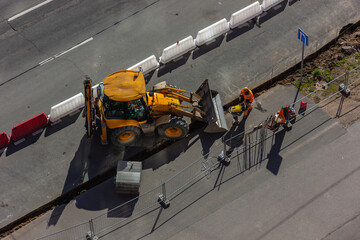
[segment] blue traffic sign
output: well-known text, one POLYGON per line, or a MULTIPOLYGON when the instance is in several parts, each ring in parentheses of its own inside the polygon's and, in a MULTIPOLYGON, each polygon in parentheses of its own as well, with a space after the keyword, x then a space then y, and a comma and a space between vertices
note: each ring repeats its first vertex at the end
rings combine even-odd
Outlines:
POLYGON ((308 37, 305 32, 303 32, 299 27, 298 32, 298 39, 305 44, 306 44, 307 47, 308 45, 308 37))

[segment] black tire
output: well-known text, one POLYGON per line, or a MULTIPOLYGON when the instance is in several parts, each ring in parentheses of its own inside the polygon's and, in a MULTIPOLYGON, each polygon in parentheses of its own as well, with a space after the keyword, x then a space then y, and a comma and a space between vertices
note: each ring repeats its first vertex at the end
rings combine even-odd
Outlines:
POLYGON ((113 130, 111 136, 111 140, 114 145, 118 147, 130 146, 134 144, 139 138, 141 134, 141 132, 140 128, 133 126, 127 126, 119 128, 113 130))
POLYGON ((176 140, 180 139, 184 137, 188 134, 189 128, 189 127, 187 123, 184 119, 177 117, 173 117, 169 123, 164 124, 157 127, 157 134, 160 136, 170 140, 176 140))

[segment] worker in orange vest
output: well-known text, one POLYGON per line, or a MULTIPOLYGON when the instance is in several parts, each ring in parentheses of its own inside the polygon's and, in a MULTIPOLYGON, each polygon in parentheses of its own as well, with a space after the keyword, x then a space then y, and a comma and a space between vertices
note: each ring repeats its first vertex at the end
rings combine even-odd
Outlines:
POLYGON ((254 100, 254 97, 252 92, 249 88, 245 87, 241 90, 240 95, 240 103, 244 102, 246 107, 246 110, 244 112, 244 117, 248 117, 247 116, 250 110, 252 110, 252 105, 251 105, 254 100))
POLYGON ((244 119, 246 118, 249 112, 252 108, 252 105, 251 105, 254 99, 253 93, 252 92, 249 88, 245 87, 240 91, 239 101, 241 102, 238 105, 232 106, 229 108, 229 112, 232 114, 233 118, 233 123, 237 123, 238 121, 238 116, 240 116, 243 112, 244 114, 244 119))
POLYGON ((280 123, 287 124, 289 119, 290 113, 290 111, 289 106, 285 106, 287 107, 283 107, 281 110, 280 109, 277 113, 282 120, 282 122, 280 123))

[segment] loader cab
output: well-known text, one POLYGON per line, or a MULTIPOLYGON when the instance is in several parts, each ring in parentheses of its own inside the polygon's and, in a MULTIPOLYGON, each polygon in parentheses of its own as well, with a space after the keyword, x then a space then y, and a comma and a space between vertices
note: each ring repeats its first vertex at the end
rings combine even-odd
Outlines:
POLYGON ((146 90, 145 81, 142 73, 137 71, 123 70, 114 73, 106 77, 99 85, 97 91, 99 99, 98 104, 99 109, 103 116, 108 128, 112 129, 130 125, 138 126, 140 124, 146 123, 148 118, 148 111, 146 90))
POLYGON ((135 120, 139 122, 141 122, 146 121, 148 117, 148 113, 146 104, 143 98, 135 99, 137 100, 127 101, 115 101, 110 99, 105 95, 104 94, 103 101, 103 108, 104 114, 106 119, 110 119, 135 120))

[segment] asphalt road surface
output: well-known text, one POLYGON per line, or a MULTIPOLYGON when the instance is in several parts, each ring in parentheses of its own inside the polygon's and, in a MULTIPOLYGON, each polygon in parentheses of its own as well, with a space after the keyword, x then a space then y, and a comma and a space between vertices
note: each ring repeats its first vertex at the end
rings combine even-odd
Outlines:
MULTIPOLYGON (((0 7, 0 72, 1 130, 10 133, 12 126, 41 112, 49 113, 50 107, 82 91, 82 82, 85 75, 89 75, 95 83, 114 71, 127 68, 153 54, 159 57, 163 49, 176 41, 191 35, 195 36, 197 31, 224 17, 228 19, 232 13, 248 5, 248 1, 209 1, 205 4, 201 1, 160 1, 68 1, 64 3, 60 1, 53 1, 33 11, 11 21, 9 19, 22 11, 39 3, 39 1, 27 1, 25 5, 2 0, 0 7), (90 38, 89 42, 43 65, 38 64, 90 38)), ((199 49, 179 60, 164 66, 149 77, 149 88, 155 83, 165 80, 182 88, 192 90, 207 77, 212 87, 219 91, 224 102, 232 100, 243 86, 253 87, 265 81, 300 61, 301 46, 297 38, 297 30, 300 26, 310 37, 310 44, 306 51, 306 55, 313 52, 334 38, 343 26, 360 20, 356 10, 360 7, 358 0, 340 1, 304 1, 291 2, 285 1, 279 9, 271 11, 260 19, 261 28, 250 23, 248 27, 236 30, 210 44, 199 49)), ((84 137, 83 118, 78 114, 59 125, 47 128, 41 135, 28 140, 20 146, 11 145, 0 157, 1 198, 2 202, 0 210, 1 219, 0 226, 4 226, 9 223, 92 177, 111 166, 119 159, 127 159, 133 153, 118 153, 101 146, 96 140, 89 144, 84 137)))

